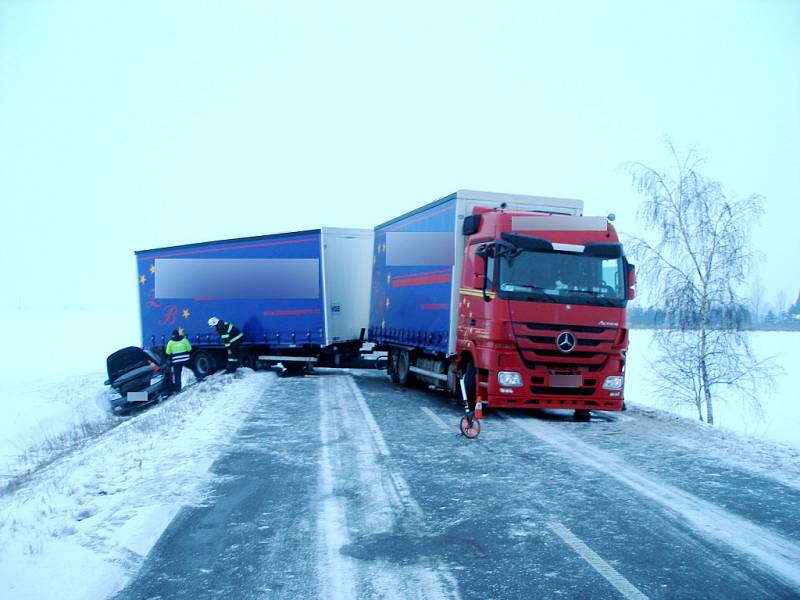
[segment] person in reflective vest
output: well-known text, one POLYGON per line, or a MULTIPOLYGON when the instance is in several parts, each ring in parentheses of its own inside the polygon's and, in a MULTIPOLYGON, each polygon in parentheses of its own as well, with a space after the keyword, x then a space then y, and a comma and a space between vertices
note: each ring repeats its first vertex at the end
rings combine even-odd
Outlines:
POLYGON ((214 327, 222 340, 227 351, 227 358, 226 373, 233 373, 238 369, 239 363, 240 347, 243 340, 243 333, 231 323, 223 321, 215 317, 211 317, 208 322, 210 327, 214 327))
POLYGON ((180 392, 182 388, 182 384, 181 380, 183 367, 186 366, 190 368, 198 381, 202 380, 195 367, 191 355, 192 346, 184 334, 183 329, 177 329, 172 331, 172 336, 165 348, 165 353, 171 366, 172 386, 174 392, 180 392))

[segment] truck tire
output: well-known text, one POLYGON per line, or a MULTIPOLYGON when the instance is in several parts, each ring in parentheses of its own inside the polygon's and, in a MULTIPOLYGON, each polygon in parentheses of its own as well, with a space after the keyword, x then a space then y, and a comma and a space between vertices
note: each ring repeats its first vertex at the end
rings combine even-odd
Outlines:
POLYGON ((258 371, 259 369, 258 359, 256 355, 249 351, 245 351, 241 353, 240 361, 243 367, 251 369, 254 371, 258 371))
POLYGON ((590 422, 591 415, 589 410, 574 410, 574 421, 579 422, 590 422))
POLYGON ((204 351, 198 351, 194 357, 194 361, 195 367, 200 376, 204 378, 212 374, 217 370, 216 363, 213 356, 209 353, 204 351))
POLYGON ((395 384, 399 384, 398 371, 398 351, 393 348, 389 350, 387 369, 391 382, 395 384))
POLYGON ((413 376, 410 370, 410 354, 408 350, 400 350, 397 359, 397 382, 403 386, 409 386, 413 381, 413 376))

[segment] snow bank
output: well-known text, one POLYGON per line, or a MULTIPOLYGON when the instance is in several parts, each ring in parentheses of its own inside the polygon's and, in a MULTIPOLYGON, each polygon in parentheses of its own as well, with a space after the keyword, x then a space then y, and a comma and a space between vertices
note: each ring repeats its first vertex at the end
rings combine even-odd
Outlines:
POLYGON ((33 475, 25 486, 0 498, 0 597, 22 599, 51 597, 56 589, 60 598, 104 598, 120 589, 141 564, 150 549, 181 506, 201 502, 212 478, 208 469, 273 380, 275 374, 246 372, 237 380, 228 375, 216 375, 165 402, 125 421, 101 436, 83 443, 78 452, 70 452, 33 475))

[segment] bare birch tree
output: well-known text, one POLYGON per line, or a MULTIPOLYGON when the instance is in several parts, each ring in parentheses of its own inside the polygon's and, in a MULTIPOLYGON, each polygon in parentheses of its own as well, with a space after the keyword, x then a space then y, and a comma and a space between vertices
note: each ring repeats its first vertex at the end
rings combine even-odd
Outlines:
POLYGON ((653 232, 652 242, 642 237, 632 238, 626 245, 638 261, 639 281, 644 284, 665 314, 664 326, 654 332, 660 359, 653 364, 661 390, 676 402, 692 404, 696 409, 699 419, 714 424, 714 394, 724 386, 741 393, 758 409, 760 388, 772 379, 774 373, 769 361, 761 361, 753 354, 745 328, 747 317, 744 298, 740 296, 752 258, 749 229, 762 212, 762 199, 754 195, 739 199, 729 199, 720 184, 705 177, 698 171, 703 162, 694 150, 682 155, 668 141, 667 146, 674 163, 669 171, 663 172, 639 163, 628 164, 636 189, 645 198, 638 215, 646 229, 653 232))

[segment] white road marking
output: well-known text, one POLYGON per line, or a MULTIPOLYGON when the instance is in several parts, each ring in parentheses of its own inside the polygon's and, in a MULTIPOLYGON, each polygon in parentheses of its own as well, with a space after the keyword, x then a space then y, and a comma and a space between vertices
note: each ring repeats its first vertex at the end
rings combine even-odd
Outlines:
POLYGON ((562 524, 558 522, 551 522, 547 526, 588 563, 593 568, 619 591, 627 600, 646 600, 649 598, 641 592, 623 576, 597 554, 562 524))
POLYGON ((341 547, 349 542, 348 538, 345 513, 339 499, 334 493, 334 466, 330 448, 330 401, 321 382, 317 384, 320 407, 320 439, 321 437, 319 483, 322 505, 317 517, 317 530, 320 538, 324 540, 322 562, 326 567, 321 574, 320 590, 324 597, 334 600, 343 600, 356 597, 356 591, 353 574, 353 561, 342 555, 340 551, 341 547))
MULTIPOLYGON (((427 407, 422 407, 423 412, 442 430, 446 432, 451 430, 443 420, 430 409, 427 407)), ((454 427, 452 431, 455 431, 454 427)))
POLYGON ((795 588, 800 589, 800 544, 669 484, 630 465, 615 456, 562 431, 556 426, 532 419, 515 418, 501 415, 529 434, 556 448, 560 454, 574 462, 591 467, 626 485, 641 495, 660 505, 667 511, 680 517, 698 533, 723 543, 757 560, 795 588))
POLYGON ((347 376, 347 382, 367 422, 368 427, 378 448, 379 453, 383 456, 390 456, 389 450, 382 433, 365 401, 362 393, 351 376, 347 376))
MULTIPOLYGON (((380 429, 360 390, 352 377, 348 375, 346 379, 351 391, 356 399, 379 453, 385 457, 390 456, 390 452, 380 429)), ((421 508, 413 497, 406 481, 399 473, 387 468, 386 473, 392 483, 392 487, 401 505, 420 519, 424 516, 421 508)))
MULTIPOLYGON (((348 375, 344 378, 350 391, 355 398, 364 418, 361 423, 348 424, 349 433, 358 437, 358 429, 362 430, 361 437, 371 441, 361 453, 359 471, 365 480, 364 485, 370 497, 374 499, 373 510, 379 512, 383 509, 390 522, 382 522, 382 527, 374 533, 395 529, 400 519, 402 529, 424 531, 424 513, 412 494, 409 486, 401 473, 387 460, 377 461, 376 454, 389 459, 390 452, 383 435, 361 391, 352 377, 348 375)), ((389 599, 408 600, 412 598, 461 600, 457 581, 445 564, 438 566, 408 565, 397 571, 381 566, 371 578, 371 582, 380 597, 389 599)))

